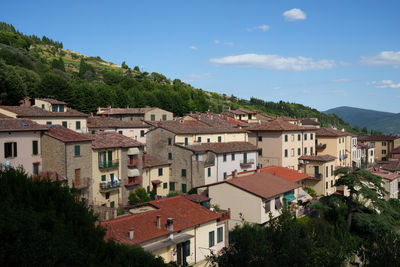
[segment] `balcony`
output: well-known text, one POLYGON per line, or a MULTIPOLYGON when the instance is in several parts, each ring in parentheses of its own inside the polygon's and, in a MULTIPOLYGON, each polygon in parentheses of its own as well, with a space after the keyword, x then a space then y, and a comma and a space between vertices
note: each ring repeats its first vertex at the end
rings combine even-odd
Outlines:
POLYGON ((318 149, 322 150, 326 148, 326 144, 325 144, 319 143, 321 144, 317 144, 316 147, 318 149))
POLYGON ((125 180, 125 185, 123 186, 128 187, 142 184, 143 179, 142 176, 137 176, 135 177, 130 177, 126 179, 125 180))
POLYGON ((220 210, 216 212, 222 216, 216 220, 219 222, 224 221, 226 220, 229 220, 231 216, 230 217, 231 212, 229 208, 228 210, 220 210))
POLYGON ((140 159, 138 158, 131 158, 130 160, 129 158, 127 163, 128 167, 135 167, 139 166, 140 162, 140 159))
POLYGON ((112 160, 114 161, 109 161, 99 162, 99 169, 102 170, 116 168, 120 167, 119 166, 119 160, 112 160))
POLYGON ((320 173, 315 173, 314 176, 315 178, 320 179, 322 178, 322 174, 320 173))
POLYGON ((119 188, 120 186, 120 182, 117 180, 113 180, 115 181, 105 182, 100 183, 100 192, 107 192, 115 190, 119 188))
POLYGON ((250 167, 254 164, 254 160, 250 160, 246 161, 241 161, 240 166, 240 167, 245 168, 250 167))
POLYGON ((348 154, 346 154, 343 156, 343 160, 344 159, 348 158, 348 154))

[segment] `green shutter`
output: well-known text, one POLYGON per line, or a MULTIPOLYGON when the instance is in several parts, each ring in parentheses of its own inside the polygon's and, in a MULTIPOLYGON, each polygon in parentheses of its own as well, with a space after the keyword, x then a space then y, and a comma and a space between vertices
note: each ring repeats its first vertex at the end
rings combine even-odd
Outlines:
POLYGON ((187 188, 186 184, 182 184, 182 193, 186 193, 187 189, 187 188))
POLYGON ((175 191, 175 183, 174 182, 170 182, 170 191, 175 191))
POLYGON ((32 140, 32 147, 33 145, 32 149, 32 153, 33 155, 37 155, 38 153, 38 141, 34 140, 33 142, 32 140))

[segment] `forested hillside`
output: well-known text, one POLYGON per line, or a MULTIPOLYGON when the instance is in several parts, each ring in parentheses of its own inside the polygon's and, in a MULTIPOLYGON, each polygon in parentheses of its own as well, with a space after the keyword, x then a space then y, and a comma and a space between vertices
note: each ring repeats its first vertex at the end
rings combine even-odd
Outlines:
POLYGON ((28 36, 19 32, 11 25, 4 23, 0 23, 0 102, 4 105, 17 105, 19 100, 25 96, 40 97, 49 97, 68 102, 71 107, 86 113, 95 112, 97 107, 110 105, 116 107, 137 107, 156 106, 173 112, 179 116, 191 112, 204 112, 208 111, 218 113, 230 107, 235 108, 242 107, 256 110, 273 115, 282 115, 296 117, 317 117, 324 126, 334 125, 350 131, 358 131, 334 114, 324 114, 315 109, 298 104, 280 101, 279 103, 252 98, 248 100, 240 99, 234 96, 221 95, 197 89, 177 79, 172 80, 159 73, 154 72, 150 73, 142 71, 137 66, 131 67, 122 62, 121 66, 112 63, 106 62, 99 57, 90 57, 63 48, 63 44, 44 36, 40 38, 34 35, 28 36))

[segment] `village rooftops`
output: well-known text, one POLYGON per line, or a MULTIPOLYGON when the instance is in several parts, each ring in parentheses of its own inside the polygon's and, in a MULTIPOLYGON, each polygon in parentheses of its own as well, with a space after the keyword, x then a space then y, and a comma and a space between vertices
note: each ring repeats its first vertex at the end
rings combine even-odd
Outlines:
POLYGON ((97 113, 98 114, 117 115, 127 115, 132 114, 143 115, 148 112, 152 110, 157 109, 157 107, 141 108, 113 108, 109 107, 107 108, 103 108, 99 107, 97 113))
POLYGON ((280 166, 270 166, 262 168, 260 170, 261 173, 266 172, 270 173, 276 176, 278 176, 289 181, 295 182, 300 181, 309 177, 309 175, 307 174, 298 172, 298 171, 287 168, 280 166))
POLYGON ((92 148, 95 149, 111 148, 116 147, 122 147, 126 148, 133 147, 138 147, 143 146, 145 145, 141 143, 123 135, 115 132, 103 132, 99 131, 92 135, 86 134, 87 136, 91 136, 92 138, 92 148))
POLYGON ((145 211, 125 216, 106 221, 100 223, 106 230, 105 240, 112 239, 119 243, 131 245, 143 243, 158 238, 169 235, 172 233, 178 233, 183 230, 193 227, 215 220, 219 219, 221 215, 199 205, 181 196, 178 196, 157 200, 137 205, 137 207, 143 206, 152 206, 148 209, 142 209, 145 211), (173 218, 173 230, 169 231, 166 227, 167 218, 173 218), (157 219, 159 215, 161 227, 157 228, 157 219), (130 230, 133 230, 133 240, 129 236, 130 230))
POLYGON ((113 118, 102 116, 92 116, 87 119, 87 126, 89 129, 94 128, 148 128, 151 126, 145 122, 125 121, 113 118))
POLYGON ((152 124, 157 127, 162 128, 176 134, 208 134, 229 133, 245 133, 246 131, 242 129, 230 127, 211 127, 205 123, 199 121, 193 120, 185 120, 179 119, 181 120, 167 121, 163 121, 152 124))
POLYGON ((67 103, 65 102, 54 99, 48 98, 35 98, 35 100, 38 100, 47 102, 51 104, 58 105, 67 105, 67 103))
POLYGON ((194 113, 187 116, 191 116, 190 117, 208 125, 211 127, 236 127, 243 126, 247 125, 247 123, 235 120, 228 116, 223 114, 203 113, 194 113))
POLYGON ((59 140, 63 142, 75 142, 90 141, 92 140, 90 136, 86 134, 79 133, 59 125, 50 125, 52 126, 47 126, 48 131, 45 134, 59 140))
POLYGON ((368 169, 371 173, 380 177, 386 180, 392 181, 393 180, 400 177, 400 175, 396 173, 382 170, 380 169, 375 168, 371 168, 369 169, 368 169))
POLYGON ((231 113, 235 115, 244 115, 253 114, 257 114, 257 111, 250 110, 241 108, 234 110, 229 110, 224 112, 227 113, 231 113))
POLYGON ((26 119, 5 118, 0 118, 0 132, 22 131, 47 131, 47 127, 43 125, 40 125, 30 120, 26 119))
POLYGON ((316 131, 316 128, 310 127, 304 127, 296 125, 293 124, 289 122, 278 118, 274 120, 265 122, 266 121, 259 123, 251 123, 246 129, 250 131, 316 131))
POLYGON ((2 105, 0 108, 10 112, 15 113, 18 118, 22 118, 27 117, 25 118, 36 117, 88 117, 88 115, 70 108, 66 109, 68 110, 64 112, 51 112, 40 108, 35 106, 26 107, 24 106, 6 106, 2 105))
POLYGON ((306 119, 301 119, 301 124, 304 125, 308 125, 319 126, 320 124, 316 121, 312 119, 308 118, 304 118, 306 119))
POLYGON ((338 130, 330 128, 323 127, 316 129, 316 137, 339 137, 348 136, 348 134, 349 133, 338 130))
POLYGON ((362 141, 360 142, 369 141, 393 141, 399 138, 398 136, 388 135, 382 135, 378 136, 358 136, 358 140, 362 141))
POLYGON ((337 158, 331 155, 318 155, 310 156, 304 155, 300 157, 299 156, 299 160, 314 161, 323 162, 327 162, 332 161, 336 159, 337 158))
POLYGON ((143 168, 157 167, 158 166, 170 165, 170 163, 166 160, 165 160, 160 157, 156 155, 143 154, 143 168))
POLYGON ((395 172, 400 171, 400 161, 391 160, 389 161, 381 161, 376 163, 376 166, 380 169, 388 171, 395 172))
POLYGON ((259 149, 254 145, 248 142, 228 142, 224 143, 220 142, 222 143, 205 143, 194 145, 180 146, 186 149, 190 150, 194 152, 206 152, 210 151, 216 154, 223 154, 228 153, 239 152, 258 151, 259 149))

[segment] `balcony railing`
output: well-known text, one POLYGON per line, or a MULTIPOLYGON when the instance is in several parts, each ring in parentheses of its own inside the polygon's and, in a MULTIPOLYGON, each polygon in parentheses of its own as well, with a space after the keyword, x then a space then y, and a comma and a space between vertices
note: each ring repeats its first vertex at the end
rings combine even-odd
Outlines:
POLYGON ((128 159, 127 165, 129 166, 127 167, 135 167, 139 166, 140 162, 139 158, 131 158, 133 159, 128 159))
POLYGON ((318 149, 325 149, 326 148, 326 144, 325 144, 319 143, 321 144, 317 144, 316 147, 318 149))
POLYGON ((137 176, 135 177, 131 177, 126 179, 125 182, 125 187, 133 186, 142 184, 143 179, 142 176, 137 176))
POLYGON ((250 167, 253 163, 254 165, 254 160, 250 160, 246 161, 241 161, 240 166, 243 167, 250 167))
POLYGON ((322 178, 322 174, 320 173, 315 173, 314 177, 319 179, 322 178))
POLYGON ((104 191, 103 192, 114 190, 119 188, 120 186, 120 182, 117 180, 113 180, 115 181, 105 182, 100 183, 100 191, 104 191))
POLYGON ((109 161, 99 162, 99 169, 104 169, 117 168, 119 165, 119 160, 112 160, 114 161, 109 161))

